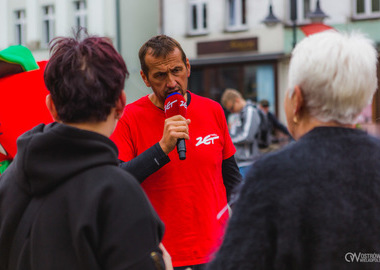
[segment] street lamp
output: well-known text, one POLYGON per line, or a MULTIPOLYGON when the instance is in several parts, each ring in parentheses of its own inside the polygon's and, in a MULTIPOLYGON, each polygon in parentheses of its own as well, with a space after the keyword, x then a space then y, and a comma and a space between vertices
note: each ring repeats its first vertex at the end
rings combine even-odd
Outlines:
POLYGON ((262 21, 265 25, 270 26, 268 27, 274 26, 278 23, 282 22, 274 15, 272 5, 272 0, 270 0, 269 9, 269 13, 267 17, 262 21))
POLYGON ((321 1, 317 0, 316 5, 316 7, 315 11, 307 14, 307 18, 309 18, 312 22, 313 23, 322 23, 325 18, 328 17, 322 10, 320 6, 320 2, 321 1))

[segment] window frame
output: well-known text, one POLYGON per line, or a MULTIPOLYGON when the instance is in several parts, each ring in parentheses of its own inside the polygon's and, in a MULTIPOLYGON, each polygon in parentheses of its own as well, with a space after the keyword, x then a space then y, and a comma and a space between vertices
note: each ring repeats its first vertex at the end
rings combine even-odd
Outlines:
POLYGON ((352 0, 352 7, 353 13, 352 15, 353 19, 358 19, 358 20, 362 19, 379 18, 380 18, 380 10, 378 11, 372 11, 372 0, 363 0, 364 2, 364 12, 358 14, 357 11, 357 4, 358 0, 352 0))
POLYGON ((231 32, 244 31, 248 30, 248 24, 247 7, 248 1, 246 0, 226 0, 226 6, 225 27, 225 31, 227 32, 231 32), (236 23, 232 25, 231 22, 231 13, 230 2, 233 1, 234 11, 232 16, 234 16, 236 23))
POLYGON ((188 0, 188 35, 194 36, 197 35, 205 35, 209 33, 208 14, 209 16, 209 5, 208 0, 188 0), (194 20, 193 11, 195 7, 196 13, 196 28, 193 27, 194 20))
POLYGON ((55 10, 54 5, 46 5, 42 7, 43 11, 42 19, 43 29, 42 36, 43 34, 42 41, 42 47, 47 48, 49 44, 49 43, 55 36, 55 10))
MULTIPOLYGON (((309 11, 305 10, 305 6, 304 4, 305 0, 295 0, 297 1, 297 19, 296 23, 300 25, 310 23, 310 19, 307 16, 309 12, 311 12, 310 13, 314 11, 316 4, 317 1, 315 0, 307 0, 309 3, 310 10, 309 11)), ((288 16, 290 24, 292 23, 291 18, 291 9, 290 2, 289 0, 288 16)))
POLYGON ((85 0, 78 0, 73 2, 74 4, 74 24, 77 30, 78 29, 81 27, 87 29, 88 25, 88 15, 87 4, 85 0))
POLYGON ((19 10, 14 10, 14 23, 15 29, 14 38, 15 44, 25 46, 26 44, 26 13, 25 9, 17 9, 19 10))

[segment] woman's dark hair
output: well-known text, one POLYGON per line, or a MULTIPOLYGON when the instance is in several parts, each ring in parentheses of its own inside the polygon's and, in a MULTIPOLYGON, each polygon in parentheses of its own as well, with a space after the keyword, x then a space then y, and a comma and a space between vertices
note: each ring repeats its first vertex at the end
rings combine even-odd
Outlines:
POLYGON ((44 73, 44 78, 47 89, 49 90, 60 120, 67 123, 94 122, 104 121, 110 113, 112 107, 114 107, 124 87, 125 80, 129 74, 125 63, 122 57, 113 46, 111 40, 105 37, 89 36, 85 32, 85 36, 82 40, 83 30, 80 30, 76 33, 74 38, 66 37, 58 37, 52 40, 50 50, 51 56, 44 73))

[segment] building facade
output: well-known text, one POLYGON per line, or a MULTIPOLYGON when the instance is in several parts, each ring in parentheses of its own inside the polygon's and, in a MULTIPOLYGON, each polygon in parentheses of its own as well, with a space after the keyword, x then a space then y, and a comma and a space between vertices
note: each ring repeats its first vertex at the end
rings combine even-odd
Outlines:
MULTIPOLYGON (((284 56, 284 40, 283 27, 279 25, 270 28, 261 22, 265 17, 268 7, 267 1, 238 0, 191 0, 185 1, 165 0, 163 12, 163 27, 164 33, 177 39, 182 45, 190 61, 192 69, 190 79, 189 91, 220 101, 221 94, 227 88, 234 88, 238 90, 247 98, 256 101, 267 98, 275 111, 278 103, 277 91, 279 82, 279 62, 284 56)), ((279 6, 283 6, 283 1, 275 1, 279 6)))
POLYGON ((126 88, 129 103, 150 92, 145 86, 139 74, 140 68, 137 52, 140 46, 150 37, 160 32, 160 12, 158 0, 140 0, 136 1, 120 0, 0 0, 0 50, 7 48, 8 46, 21 44, 29 48, 37 61, 49 59, 48 45, 50 40, 57 36, 73 36, 73 32, 80 27, 86 28, 89 34, 109 37, 126 60, 130 75, 126 88))
MULTIPOLYGON (((190 91, 219 101, 225 88, 234 88, 240 91, 244 97, 257 101, 264 99, 269 100, 273 111, 284 121, 283 105, 284 95, 287 85, 287 73, 290 54, 294 45, 305 37, 300 27, 312 23, 310 14, 316 11, 318 3, 320 8, 327 16, 323 22, 338 30, 345 31, 358 30, 367 34, 376 44, 380 44, 380 0, 342 0, 338 1, 318 0, 140 0, 136 1, 120 0, 0 0, 0 50, 14 44, 23 44, 30 49, 37 60, 48 60, 48 43, 55 36, 72 35, 73 30, 81 26, 87 28, 89 33, 110 37, 125 59, 130 73, 125 87, 129 103, 151 92, 144 84, 140 76, 140 69, 138 51, 141 45, 152 36, 158 34, 165 34, 173 37, 181 43, 190 61, 192 69, 189 86, 190 91), (279 21, 267 24, 263 22, 268 15, 270 8, 279 21), (294 1, 297 5, 292 9, 294 1)), ((379 95, 377 94, 370 109, 372 121, 380 117, 379 95)))
POLYGON ((51 39, 57 36, 64 36, 73 35, 73 32, 80 27, 86 27, 90 33, 107 36, 114 40, 116 36, 115 1, 95 0, 4 0, 0 0, 0 33, 0 49, 19 44, 26 46, 32 50, 33 54, 37 60, 44 60, 49 58, 48 45, 51 39))
MULTIPOLYGON (((273 111, 284 121, 283 105, 284 95, 287 85, 287 74, 290 54, 294 44, 306 37, 300 27, 310 24, 318 19, 338 30, 343 31, 358 30, 365 33, 378 44, 380 40, 380 15, 379 6, 380 0, 343 0, 337 1, 319 0, 295 0, 296 18, 292 18, 292 0, 188 0, 184 1, 172 0, 163 0, 163 33, 174 37, 182 44, 192 66, 189 89, 196 93, 220 101, 220 96, 226 88, 235 88, 241 92, 244 97, 257 101, 264 99, 269 100, 273 111), (272 11, 279 21, 271 24, 266 24, 262 21, 268 16, 270 5, 272 11), (325 18, 312 18, 312 14, 317 11, 317 6, 326 14, 325 18)), ((370 118, 373 121, 380 116, 378 102, 379 98, 378 93, 370 110, 372 114, 370 118)))

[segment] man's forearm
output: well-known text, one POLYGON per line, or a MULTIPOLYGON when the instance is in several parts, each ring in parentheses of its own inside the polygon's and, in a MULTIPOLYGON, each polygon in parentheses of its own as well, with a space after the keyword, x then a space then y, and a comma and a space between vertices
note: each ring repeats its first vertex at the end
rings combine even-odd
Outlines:
POLYGON ((157 143, 133 159, 127 162, 122 161, 119 165, 120 167, 130 173, 141 183, 149 176, 161 168, 170 161, 169 157, 165 154, 158 143, 157 143))

